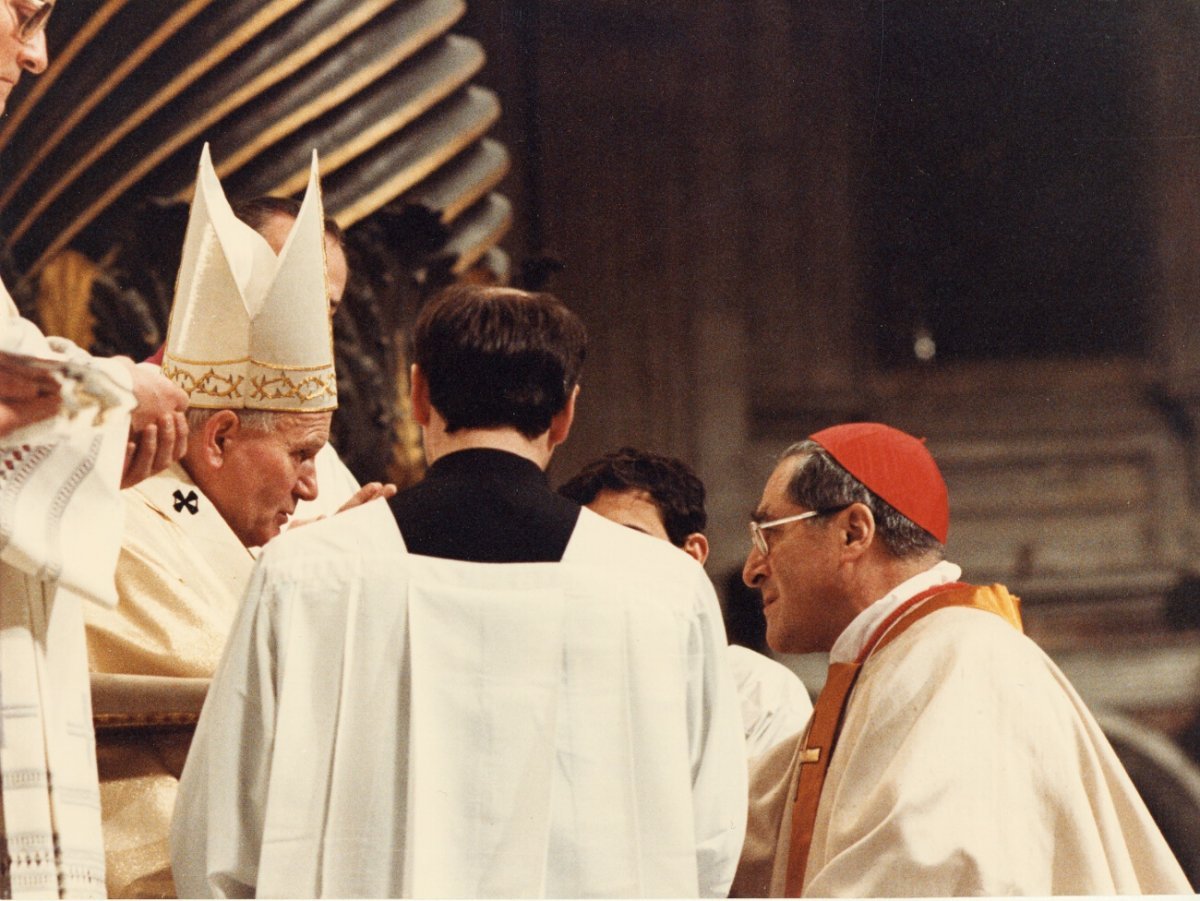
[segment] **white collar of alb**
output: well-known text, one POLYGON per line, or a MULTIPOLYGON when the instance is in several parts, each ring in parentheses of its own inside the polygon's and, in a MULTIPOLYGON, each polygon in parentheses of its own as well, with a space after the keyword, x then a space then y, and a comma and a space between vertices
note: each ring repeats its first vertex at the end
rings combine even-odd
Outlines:
POLYGON ((901 604, 920 593, 936 586, 957 581, 961 575, 961 568, 957 565, 944 560, 905 581, 883 597, 871 604, 856 617, 851 622, 838 638, 830 652, 830 662, 853 662, 878 625, 901 604))

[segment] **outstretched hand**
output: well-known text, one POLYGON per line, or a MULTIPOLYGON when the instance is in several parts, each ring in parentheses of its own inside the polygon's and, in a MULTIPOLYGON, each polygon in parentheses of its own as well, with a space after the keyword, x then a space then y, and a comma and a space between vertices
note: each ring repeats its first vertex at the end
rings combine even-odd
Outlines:
MULTIPOLYGON (((397 487, 392 483, 371 482, 362 486, 338 509, 334 515, 344 512, 379 498, 386 499, 390 498, 397 493, 397 487)), ((292 520, 287 528, 293 529, 322 520, 326 517, 324 515, 301 520, 292 520)))
POLYGON ((341 513, 378 498, 389 499, 397 493, 397 486, 392 483, 370 482, 364 485, 336 511, 341 513))

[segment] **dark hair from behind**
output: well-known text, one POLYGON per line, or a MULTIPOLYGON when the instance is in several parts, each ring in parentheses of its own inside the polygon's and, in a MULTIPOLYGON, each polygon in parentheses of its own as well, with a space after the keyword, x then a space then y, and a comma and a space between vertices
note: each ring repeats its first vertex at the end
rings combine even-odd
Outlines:
MULTIPOLYGON (((294 220, 298 217, 302 202, 294 198, 263 195, 247 200, 233 203, 232 208, 235 215, 256 231, 261 232, 266 223, 274 216, 284 216, 294 220)), ((345 248, 345 238, 342 229, 332 217, 327 216, 323 219, 325 232, 341 248, 345 248)))
POLYGON ((432 299, 419 313, 414 329, 414 362, 419 365, 429 386, 431 404, 445 421, 448 433, 467 428, 512 427, 531 440, 548 431, 553 417, 565 408, 577 383, 586 353, 586 331, 580 319, 553 295, 507 288, 464 284, 451 286, 432 299))
POLYGON ((600 492, 606 490, 618 492, 641 490, 646 492, 658 508, 671 543, 682 548, 688 536, 705 530, 707 523, 705 504, 705 486, 693 470, 681 460, 638 450, 630 447, 623 447, 588 464, 575 476, 558 489, 559 494, 582 505, 590 504, 600 492))

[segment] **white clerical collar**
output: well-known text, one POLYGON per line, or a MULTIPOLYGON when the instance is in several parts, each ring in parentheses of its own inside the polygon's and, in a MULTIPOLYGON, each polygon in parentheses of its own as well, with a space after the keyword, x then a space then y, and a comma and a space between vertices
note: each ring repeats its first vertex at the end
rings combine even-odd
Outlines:
POLYGON ((830 652, 830 662, 853 662, 878 625, 903 602, 930 588, 957 581, 962 573, 958 565, 946 561, 942 561, 903 582, 886 595, 871 604, 851 621, 835 642, 830 652))

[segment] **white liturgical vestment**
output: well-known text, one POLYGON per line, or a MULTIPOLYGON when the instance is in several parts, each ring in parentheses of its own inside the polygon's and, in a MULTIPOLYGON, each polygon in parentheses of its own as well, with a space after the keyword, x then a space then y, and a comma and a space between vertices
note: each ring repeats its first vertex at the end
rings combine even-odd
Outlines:
POLYGON ((561 563, 478 564, 408 554, 396 527, 371 533, 339 529, 339 520, 372 514, 369 505, 281 536, 264 550, 205 706, 181 784, 172 831, 172 862, 181 895, 320 897, 722 896, 728 889, 744 833, 747 770, 738 705, 726 664, 720 613, 709 581, 695 561, 667 546, 583 510, 561 563))
POLYGON ((67 342, 47 341, 32 324, 20 318, 7 292, 0 285, 0 350, 71 363, 61 372, 63 413, 0 438, 0 763, 2 812, 0 839, 0 891, 6 898, 103 897, 104 865, 82 604, 116 602, 113 577, 121 533, 122 507, 118 492, 133 402, 128 371, 118 362, 92 358, 67 342))
MULTIPOLYGON (((1191 894, 1185 876, 1099 726, 1062 673, 1037 645, 999 616, 980 610, 949 606, 921 619, 868 659, 852 691, 821 793, 802 893, 812 897, 1191 894)), ((801 736, 761 758, 752 776, 750 824, 733 893, 744 896, 778 896, 784 893, 801 736)), ((959 567, 943 562, 910 580, 860 614, 834 645, 831 660, 851 660, 886 614, 923 590, 956 579, 959 567)))
POLYGON ((753 761, 788 737, 796 735, 806 724, 812 712, 812 702, 802 681, 787 667, 770 658, 739 645, 729 645, 727 653, 741 708, 745 733, 747 760, 753 761))

